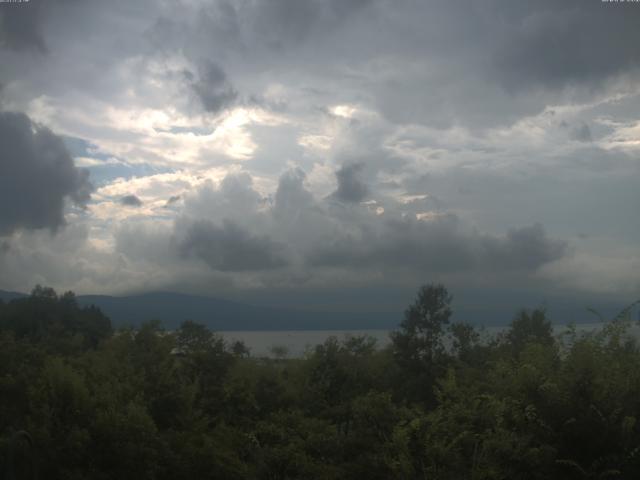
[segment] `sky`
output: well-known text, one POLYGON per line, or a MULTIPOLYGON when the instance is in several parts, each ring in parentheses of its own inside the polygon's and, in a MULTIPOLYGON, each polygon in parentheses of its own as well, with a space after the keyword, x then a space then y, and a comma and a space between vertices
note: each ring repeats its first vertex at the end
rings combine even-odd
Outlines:
POLYGON ((0 3, 0 289, 28 291, 37 283, 79 293, 126 294, 162 290, 322 308, 398 308, 422 283, 441 282, 468 303, 499 303, 507 297, 532 306, 556 298, 614 302, 622 306, 640 296, 640 3, 593 0, 536 1, 246 0, 224 1, 178 0, 32 0, 26 3, 0 3))

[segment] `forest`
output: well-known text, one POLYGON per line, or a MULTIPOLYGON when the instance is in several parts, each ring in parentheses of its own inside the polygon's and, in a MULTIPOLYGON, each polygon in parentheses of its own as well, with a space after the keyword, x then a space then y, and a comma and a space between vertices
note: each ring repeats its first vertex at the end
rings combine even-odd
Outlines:
POLYGON ((543 309, 519 311, 504 332, 489 339, 471 324, 451 322, 453 297, 442 284, 423 285, 383 349, 371 337, 331 337, 299 358, 255 358, 243 343, 227 343, 222 336, 186 319, 176 331, 165 331, 158 322, 149 321, 137 329, 113 330, 109 319, 96 307, 80 307, 71 291, 60 295, 50 288, 36 287, 29 297, 0 304, 0 467, 5 479, 378 479, 547 479, 640 478, 640 348, 633 332, 630 307, 595 331, 581 332, 571 325, 557 335, 543 309))

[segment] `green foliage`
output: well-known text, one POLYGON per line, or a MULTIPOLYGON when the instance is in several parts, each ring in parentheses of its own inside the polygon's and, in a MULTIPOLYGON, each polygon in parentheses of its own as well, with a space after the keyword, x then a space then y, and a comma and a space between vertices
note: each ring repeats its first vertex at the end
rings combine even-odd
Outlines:
POLYGON ((443 285, 437 284, 432 284, 421 287, 414 302, 406 311, 399 331, 392 332, 391 337, 394 354, 397 362, 402 368, 405 374, 402 379, 407 395, 414 400, 424 401, 429 405, 433 404, 434 397, 432 389, 435 379, 441 374, 446 365, 446 359, 444 341, 445 327, 449 322, 452 312, 451 307, 452 297, 443 285))
POLYGON ((574 327, 557 340, 543 310, 521 311, 503 335, 486 342, 470 324, 450 323, 451 297, 442 285, 423 286, 388 348, 379 349, 371 336, 329 338, 299 359, 275 352, 272 358, 252 358, 244 344, 227 345, 224 338, 189 320, 173 333, 163 330, 158 322, 145 323, 140 329, 111 332, 108 320, 96 309, 79 307, 72 292, 59 296, 51 289, 36 287, 30 297, 0 305, 0 464, 7 479, 39 477, 50 479, 425 479, 562 479, 640 478, 640 354, 628 308, 598 331, 579 334, 574 327))
POLYGON ((452 348, 455 355, 461 360, 468 363, 472 363, 474 359, 478 356, 481 345, 480 344, 480 335, 471 324, 460 322, 450 324, 449 330, 451 337, 452 348))
POLYGON ((96 307, 79 307, 72 292, 68 292, 59 297, 53 289, 36 286, 28 298, 14 300, 3 306, 0 312, 0 328, 4 331, 11 331, 18 338, 36 341, 50 351, 67 354, 75 353, 88 348, 94 348, 102 341, 110 336, 112 332, 110 320, 96 307))
POLYGON ((546 312, 542 309, 536 309, 531 312, 522 309, 512 322, 509 329, 506 333, 505 338, 506 343, 511 347, 514 353, 519 353, 528 343, 537 343, 546 345, 550 345, 554 343, 553 332, 551 323, 546 317, 546 312))
POLYGON ((449 323, 449 319, 452 313, 450 306, 452 297, 443 285, 426 285, 421 288, 414 303, 406 310, 404 320, 400 323, 401 330, 393 334, 392 338, 398 356, 404 363, 418 365, 423 364, 428 365, 438 359, 443 353, 444 349, 442 341, 445 325, 449 323))

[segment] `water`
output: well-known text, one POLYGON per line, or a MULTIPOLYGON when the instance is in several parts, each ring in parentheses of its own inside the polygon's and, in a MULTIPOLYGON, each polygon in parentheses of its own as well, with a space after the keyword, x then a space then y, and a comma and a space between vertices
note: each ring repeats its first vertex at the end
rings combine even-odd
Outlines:
MULTIPOLYGON (((334 330, 313 330, 309 331, 232 331, 220 332, 228 342, 238 340, 243 341, 250 350, 252 356, 256 357, 265 356, 275 356, 273 349, 277 347, 282 350, 283 355, 289 358, 302 357, 306 351, 322 343, 331 336, 335 336, 340 340, 344 339, 346 335, 357 336, 367 335, 375 338, 377 347, 382 348, 390 344, 389 330, 356 330, 352 331, 334 330)), ((482 339, 487 339, 503 331, 508 327, 502 326, 478 328, 482 339)), ((603 323, 584 323, 575 325, 578 333, 591 331, 602 327, 603 323)), ((554 334, 559 335, 568 329, 566 325, 554 325, 554 334)), ((636 325, 632 329, 633 334, 640 337, 640 331, 636 325)))
POLYGON ((331 330, 313 330, 309 331, 233 331, 221 332, 227 341, 242 340, 250 350, 252 356, 273 356, 271 349, 275 347, 285 347, 288 357, 302 357, 306 350, 323 343, 329 336, 334 336, 341 340, 347 335, 358 336, 366 335, 376 338, 378 349, 390 344, 389 330, 363 330, 353 331, 331 330))

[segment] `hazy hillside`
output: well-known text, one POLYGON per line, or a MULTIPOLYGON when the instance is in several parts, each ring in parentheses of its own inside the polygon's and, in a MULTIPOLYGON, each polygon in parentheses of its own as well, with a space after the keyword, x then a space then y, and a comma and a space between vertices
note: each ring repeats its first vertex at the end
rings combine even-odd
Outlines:
MULTIPOLYGON (((184 320, 197 321, 216 331, 243 330, 347 330, 394 329, 402 317, 403 311, 341 311, 336 309, 325 311, 304 309, 302 303, 290 308, 248 304, 217 298, 166 292, 153 292, 131 296, 81 295, 77 297, 80 304, 85 306, 96 305, 109 317, 115 326, 137 326, 148 320, 159 319, 166 328, 176 328, 184 320)), ((587 307, 593 307, 605 317, 613 317, 625 303, 608 303, 592 299, 582 298, 569 302, 554 299, 540 304, 528 304, 527 299, 512 295, 505 296, 501 304, 498 298, 485 298, 488 304, 478 308, 481 299, 462 294, 456 302, 455 320, 469 322, 475 325, 494 326, 503 326, 508 324, 517 310, 523 308, 534 308, 541 305, 546 309, 552 322, 556 324, 597 322, 597 317, 587 311, 587 307)), ((0 299, 6 302, 28 294, 0 290, 0 299)), ((634 309, 631 316, 638 318, 639 313, 634 309)))
POLYGON ((0 290, 0 300, 7 302, 17 298, 21 298, 27 296, 27 294, 17 292, 13 292, 0 290))
MULTIPOLYGON (((402 312, 396 314, 381 312, 324 312, 281 309, 243 304, 221 299, 166 292, 156 292, 132 296, 79 295, 77 300, 82 306, 96 305, 110 318, 114 326, 132 325, 136 326, 148 320, 160 320, 166 328, 176 328, 183 320, 193 320, 204 324, 209 328, 216 331, 233 330, 255 330, 356 329, 379 329, 395 328, 402 312)), ((21 293, 0 291, 0 298, 6 301, 26 295, 21 293)))

